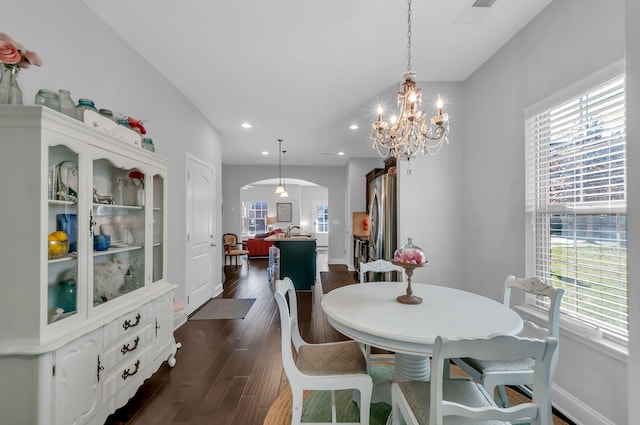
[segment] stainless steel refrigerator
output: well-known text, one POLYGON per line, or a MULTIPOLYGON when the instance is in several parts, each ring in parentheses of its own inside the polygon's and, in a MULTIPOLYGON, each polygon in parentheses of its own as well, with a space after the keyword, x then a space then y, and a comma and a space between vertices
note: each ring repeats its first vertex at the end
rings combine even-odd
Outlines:
POLYGON ((379 259, 392 260, 397 244, 396 194, 396 175, 387 173, 380 176, 370 182, 369 189, 369 227, 370 231, 369 238, 369 261, 373 261, 379 259))

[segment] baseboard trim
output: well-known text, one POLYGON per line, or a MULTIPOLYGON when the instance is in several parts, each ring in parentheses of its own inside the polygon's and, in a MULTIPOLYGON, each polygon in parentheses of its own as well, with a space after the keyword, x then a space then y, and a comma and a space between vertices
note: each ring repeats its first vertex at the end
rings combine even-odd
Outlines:
POLYGON ((577 425, 617 425, 613 422, 598 412, 587 405, 562 388, 554 384, 552 386, 552 398, 554 407, 560 412, 577 425))

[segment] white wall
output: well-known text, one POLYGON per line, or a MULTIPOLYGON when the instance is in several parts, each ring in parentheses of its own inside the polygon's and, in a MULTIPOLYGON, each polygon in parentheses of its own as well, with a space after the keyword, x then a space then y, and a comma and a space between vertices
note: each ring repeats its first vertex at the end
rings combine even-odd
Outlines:
MULTIPOLYGON (((168 247, 168 281, 180 285, 176 296, 184 300, 185 253, 185 152, 189 152, 215 169, 217 182, 216 193, 220 194, 221 150, 220 137, 210 124, 180 92, 135 52, 105 24, 80 0, 62 0, 53 2, 33 0, 9 0, 2 3, 2 31, 20 41, 29 49, 38 53, 45 63, 41 68, 33 67, 21 71, 19 79, 25 105, 33 104, 36 91, 41 88, 57 89, 62 88, 69 89, 75 102, 81 97, 93 99, 97 106, 143 119, 149 136, 153 138, 157 153, 171 160, 169 176, 168 247)), ((216 217, 217 229, 221 221, 216 217)), ((214 270, 219 270, 219 263, 214 270)))
MULTIPOLYGON (((450 143, 443 146, 440 152, 434 156, 419 157, 408 162, 402 161, 397 162, 398 212, 398 246, 406 243, 408 238, 412 238, 414 244, 423 249, 429 262, 427 266, 417 269, 414 273, 414 281, 456 287, 464 286, 462 254, 465 240, 471 235, 464 233, 461 225, 463 216, 463 201, 462 194, 465 183, 461 159, 466 145, 478 143, 478 137, 473 137, 467 140, 464 133, 466 118, 464 107, 465 101, 461 83, 421 82, 423 105, 433 104, 440 93, 445 100, 445 110, 450 116, 451 133, 449 137, 450 143), (406 174, 410 168, 411 174, 406 174)), ((429 107, 425 105, 424 110, 429 113, 429 107)))
MULTIPOLYGON (((252 188, 244 189, 240 189, 240 202, 264 201, 268 203, 268 216, 277 218, 277 203, 292 203, 292 222, 280 222, 276 221, 273 226, 274 229, 279 228, 286 229, 288 226, 299 223, 301 215, 300 206, 300 193, 301 189, 299 185, 286 184, 286 188, 289 198, 282 198, 275 193, 275 186, 261 185, 252 185, 252 188)), ((237 225, 241 226, 241 210, 238 209, 237 217, 239 221, 237 225)))
MULTIPOLYGON (((605 3, 592 0, 556 0, 500 50, 465 82, 465 121, 461 122, 465 148, 459 166, 464 179, 462 213, 464 237, 460 258, 464 271, 465 288, 498 299, 505 275, 523 275, 525 268, 525 221, 524 120, 523 109, 610 64, 623 58, 625 46, 625 0, 615 0, 605 3)), ((554 381, 554 402, 580 424, 627 424, 626 356, 613 348, 600 345, 598 350, 588 341, 563 330, 560 340, 560 358, 554 381)), ((639 258, 637 231, 629 244, 628 259, 639 258)), ((628 168, 632 173, 640 158, 633 156, 633 141, 630 137, 628 168)), ((638 203, 630 202, 628 213, 631 231, 634 218, 638 216, 638 203)), ((629 178, 628 194, 633 194, 639 179, 629 178)), ((628 286, 634 287, 631 273, 628 286)))

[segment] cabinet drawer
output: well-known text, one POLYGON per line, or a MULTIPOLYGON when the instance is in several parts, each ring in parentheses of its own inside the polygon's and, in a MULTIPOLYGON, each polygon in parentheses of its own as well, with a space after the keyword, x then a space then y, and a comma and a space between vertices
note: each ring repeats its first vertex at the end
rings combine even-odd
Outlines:
POLYGON ((103 383, 103 402, 105 406, 109 407, 109 410, 114 410, 124 405, 135 393, 146 377, 147 372, 146 370, 149 363, 150 351, 151 347, 149 345, 145 350, 141 351, 137 356, 133 356, 127 361, 118 366, 111 374, 107 376, 103 383))
POLYGON ((136 333, 147 324, 151 322, 154 316, 152 302, 145 305, 112 321, 105 326, 104 339, 104 343, 107 348, 119 339, 125 336, 136 333))
POLYGON ((104 369, 105 376, 109 374, 117 367, 129 361, 129 359, 136 357, 139 353, 144 351, 152 345, 153 333, 153 327, 151 323, 147 323, 144 328, 140 329, 134 334, 128 335, 124 338, 119 340, 110 347, 105 347, 102 362, 104 369))

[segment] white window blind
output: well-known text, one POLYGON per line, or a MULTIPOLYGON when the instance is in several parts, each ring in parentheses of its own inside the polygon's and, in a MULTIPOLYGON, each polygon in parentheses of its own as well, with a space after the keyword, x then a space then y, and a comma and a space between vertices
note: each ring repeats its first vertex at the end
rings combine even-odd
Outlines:
POLYGON ((527 192, 526 208, 530 226, 528 233, 529 269, 555 286, 565 288, 561 311, 579 320, 593 324, 609 332, 626 337, 628 332, 627 273, 625 121, 625 77, 621 76, 527 117, 525 125, 527 192))

